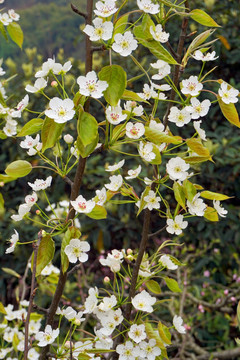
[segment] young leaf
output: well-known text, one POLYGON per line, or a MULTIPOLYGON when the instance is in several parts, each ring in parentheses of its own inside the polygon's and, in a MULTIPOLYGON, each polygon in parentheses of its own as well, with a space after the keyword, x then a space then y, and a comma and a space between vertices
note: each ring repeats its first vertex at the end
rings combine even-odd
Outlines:
POLYGON ((211 17, 211 16, 207 14, 207 13, 202 10, 198 9, 193 9, 189 14, 192 19, 197 22, 201 24, 202 25, 210 27, 220 27, 211 17))
POLYGON ((164 278, 164 279, 168 288, 173 292, 176 292, 179 293, 183 291, 180 289, 178 284, 177 281, 171 278, 167 277, 164 278))
POLYGON ((233 103, 228 104, 224 103, 220 97, 221 96, 217 96, 218 102, 223 115, 230 123, 240 128, 240 125, 239 116, 235 106, 233 103))
POLYGON ((145 324, 145 329, 149 339, 155 339, 156 341, 157 346, 161 348, 161 349, 165 349, 165 347, 157 332, 155 330, 150 323, 145 323, 144 326, 145 324))
POLYGON ((148 195, 150 190, 151 190, 149 186, 147 186, 141 196, 139 208, 137 215, 138 216, 143 209, 145 207, 146 203, 144 200, 144 198, 148 195))
POLYGON ((174 136, 168 135, 162 132, 149 128, 150 127, 145 127, 145 136, 148 140, 157 145, 164 143, 180 144, 182 142, 182 138, 179 136, 174 136))
POLYGON ((196 139, 187 139, 186 142, 188 147, 193 151, 200 156, 205 157, 210 157, 210 154, 208 149, 203 146, 200 140, 196 139))
POLYGON ((171 343, 171 334, 168 328, 163 324, 159 321, 158 324, 158 331, 160 336, 164 343, 166 343, 168 345, 172 344, 171 343))
POLYGON ((54 146, 62 132, 65 125, 65 123, 61 124, 57 123, 52 119, 48 118, 46 118, 43 123, 42 128, 41 136, 42 142, 42 151, 43 153, 46 149, 51 148, 54 146))
POLYGON ((7 33, 3 24, 2 23, 1 21, 0 24, 0 31, 4 37, 7 42, 8 40, 7 33))
POLYGON ((202 191, 201 193, 201 197, 205 198, 206 199, 213 200, 217 200, 221 201, 229 199, 230 197, 227 196, 223 194, 213 192, 209 191, 202 191))
POLYGON ((14 276, 20 279, 21 277, 21 275, 20 275, 15 271, 12 269, 3 267, 2 270, 6 273, 10 275, 14 276))
POLYGON ((95 118, 90 114, 86 112, 82 111, 81 110, 79 117, 77 126, 78 136, 80 139, 84 147, 91 144, 97 138, 98 134, 98 124, 95 118))
POLYGON ((68 228, 66 232, 62 241, 61 250, 61 260, 62 270, 64 274, 67 270, 69 265, 69 261, 67 256, 64 251, 65 247, 69 244, 70 240, 75 238, 78 239, 80 238, 81 234, 80 230, 77 228, 73 226, 69 228, 68 228))
POLYGON ((126 73, 121 66, 117 65, 110 65, 102 68, 98 75, 100 80, 107 81, 108 85, 108 87, 104 92, 104 96, 106 101, 112 106, 117 106, 117 105, 123 94, 127 84, 127 75, 126 73))
POLYGON ((159 294, 161 293, 161 289, 159 283, 154 280, 147 280, 145 283, 146 286, 148 290, 155 294, 159 294))
POLYGON ((9 35, 14 42, 22 49, 23 38, 23 33, 21 28, 19 24, 15 22, 11 22, 8 26, 7 24, 7 30, 9 35))
POLYGON ((89 213, 85 214, 89 217, 93 219, 94 219, 98 220, 107 218, 107 212, 105 208, 99 205, 95 205, 94 209, 89 213))
POLYGON ((0 139, 4 140, 5 138, 6 140, 7 136, 1 129, 0 132, 0 139))
POLYGON ((201 163, 207 161, 211 161, 213 162, 211 155, 209 158, 209 156, 205 157, 201 156, 188 156, 183 158, 186 163, 192 164, 196 164, 201 163))
POLYGON ((129 100, 133 101, 142 102, 148 103, 149 102, 145 100, 135 93, 135 92, 128 90, 125 89, 121 98, 121 99, 125 100, 129 100))
POLYGON ((114 39, 114 36, 118 33, 123 33, 128 23, 128 18, 129 14, 124 14, 126 15, 123 15, 119 18, 117 20, 114 25, 114 30, 112 38, 114 39))
POLYGON ((8 314, 7 313, 1 301, 0 304, 0 313, 4 314, 8 314))
POLYGON ((183 188, 178 182, 174 182, 173 187, 174 192, 174 196, 176 200, 182 208, 186 209, 185 204, 186 200, 185 195, 183 188))
POLYGON ((215 208, 211 207, 207 207, 207 208, 204 213, 204 217, 210 221, 215 222, 219 221, 218 213, 217 212, 215 208))
POLYGON ((21 130, 17 135, 17 137, 21 137, 34 134, 41 130, 44 120, 40 118, 36 118, 29 121, 29 122, 25 124, 21 130))
POLYGON ((183 184, 183 188, 186 198, 191 202, 196 194, 197 192, 195 186, 188 180, 184 180, 183 184))
POLYGON ((32 169, 32 165, 28 162, 24 160, 18 160, 9 164, 5 170, 5 173, 10 176, 14 178, 24 177, 30 173, 32 169))
POLYGON ((85 146, 84 145, 82 142, 80 137, 78 135, 77 142, 77 149, 78 149, 81 156, 81 157, 85 158, 89 156, 95 149, 97 145, 99 140, 99 136, 97 134, 97 136, 93 142, 92 143, 85 146))
POLYGON ((5 211, 4 208, 4 199, 1 193, 0 194, 0 219, 2 217, 5 211))
POLYGON ((42 270, 52 261, 54 255, 55 249, 55 244, 50 235, 48 234, 42 238, 38 249, 37 256, 36 276, 38 276, 40 275, 42 270))

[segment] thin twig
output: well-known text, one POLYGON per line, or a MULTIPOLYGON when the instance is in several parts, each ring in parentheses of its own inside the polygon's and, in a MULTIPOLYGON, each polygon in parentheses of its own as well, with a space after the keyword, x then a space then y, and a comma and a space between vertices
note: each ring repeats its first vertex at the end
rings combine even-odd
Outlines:
POLYGON ((87 18, 87 14, 83 12, 82 12, 79 10, 78 9, 75 5, 71 3, 71 7, 74 12, 79 15, 85 18, 86 20, 87 18))
POLYGON ((148 235, 148 238, 151 238, 158 235, 163 231, 166 229, 167 225, 164 226, 164 227, 153 233, 148 235))
POLYGON ((21 280, 20 281, 21 300, 22 302, 25 298, 27 288, 26 279, 28 274, 29 268, 29 263, 31 260, 31 255, 29 259, 28 259, 24 274, 21 280))
POLYGON ((28 360, 28 342, 29 326, 30 318, 33 302, 35 295, 36 291, 35 287, 37 260, 37 256, 38 250, 42 237, 42 230, 40 230, 38 234, 38 239, 37 243, 33 243, 33 249, 34 256, 32 273, 31 286, 30 296, 28 309, 27 316, 25 323, 25 329, 24 348, 24 360, 28 360))
POLYGON ((64 175, 63 180, 72 187, 73 186, 73 182, 69 177, 65 176, 64 175))

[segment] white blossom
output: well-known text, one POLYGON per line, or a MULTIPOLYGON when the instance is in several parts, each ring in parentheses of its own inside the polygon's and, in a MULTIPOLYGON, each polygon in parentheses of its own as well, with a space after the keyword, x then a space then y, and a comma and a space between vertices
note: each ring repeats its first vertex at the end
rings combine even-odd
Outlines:
POLYGON ((19 240, 19 235, 18 233, 14 228, 15 234, 13 234, 9 240, 10 246, 10 247, 6 249, 5 253, 8 254, 13 252, 15 248, 17 243, 19 240))
POLYGON ((134 324, 130 327, 128 334, 128 335, 134 342, 139 343, 147 337, 145 330, 145 325, 143 324, 140 325, 134 324))
POLYGON ((199 199, 200 195, 200 193, 197 193, 194 197, 191 202, 188 199, 187 202, 188 209, 190 214, 200 216, 204 216, 204 213, 207 207, 207 206, 202 199, 199 199))
POLYGON ((143 208, 148 208, 150 211, 154 209, 159 209, 160 207, 160 203, 161 199, 158 195, 157 197, 156 194, 153 190, 150 190, 147 196, 146 195, 143 199, 146 203, 145 207, 143 208))
POLYGON ((126 125, 126 136, 133 139, 138 139, 142 136, 143 136, 145 132, 145 128, 143 124, 141 123, 137 123, 133 124, 132 122, 128 122, 126 125))
POLYGON ((121 161, 111 166, 109 165, 105 167, 105 171, 107 171, 112 172, 117 170, 121 168, 122 168, 123 164, 124 166, 125 160, 121 160, 121 161))
POLYGON ((192 97, 190 101, 191 101, 191 106, 188 106, 184 108, 191 113, 191 118, 193 119, 197 119, 206 115, 209 111, 210 105, 211 107, 211 102, 207 99, 201 102, 196 98, 194 97, 192 97))
POLYGON ((188 111, 184 108, 181 110, 179 109, 175 106, 173 106, 170 111, 168 118, 169 121, 174 123, 177 125, 175 126, 181 127, 187 124, 191 121, 191 116, 189 111, 188 111))
POLYGON ((0 14, 0 22, 2 22, 2 24, 6 26, 8 25, 13 21, 10 17, 8 13, 2 13, 4 14, 0 14))
POLYGON ((134 346, 132 342, 128 341, 125 342, 127 343, 118 345, 117 344, 116 351, 119 355, 119 360, 135 360, 139 355, 139 348, 134 346))
POLYGON ((108 311, 114 307, 117 303, 117 299, 116 299, 115 295, 111 295, 111 297, 104 297, 102 301, 99 305, 99 309, 102 311, 108 311))
POLYGON ((154 4, 151 0, 137 0, 137 4, 140 10, 142 10, 147 13, 154 14, 158 14, 160 10, 159 6, 158 4, 154 4))
POLYGON ((226 215, 228 212, 227 210, 223 208, 220 204, 220 201, 218 200, 213 200, 213 204, 216 211, 217 211, 218 215, 222 217, 226 217, 226 215))
POLYGON ((156 80, 160 80, 167 76, 171 71, 170 65, 166 62, 162 60, 157 60, 157 62, 156 63, 152 63, 150 64, 153 68, 158 70, 158 74, 153 75, 152 78, 152 79, 156 80))
POLYGON ((174 264, 170 258, 169 255, 165 255, 167 254, 160 256, 159 262, 165 267, 170 270, 176 270, 178 267, 178 265, 174 264))
POLYGON ((94 10, 94 12, 97 16, 104 17, 108 17, 113 14, 119 9, 115 7, 117 6, 116 5, 114 0, 106 0, 104 1, 98 1, 96 4, 96 10, 94 10))
POLYGON ((225 82, 223 82, 218 92, 219 96, 220 96, 222 101, 227 104, 233 103, 237 103, 238 102, 238 98, 239 92, 238 90, 232 87, 228 84, 225 82))
POLYGON ((174 234, 179 235, 182 233, 182 229, 184 229, 187 227, 188 223, 187 221, 183 221, 184 218, 183 215, 178 215, 173 219, 167 219, 167 226, 166 231, 171 234, 174 234))
POLYGON ((182 81, 182 87, 181 92, 186 95, 196 96, 199 95, 200 91, 202 90, 203 86, 198 80, 198 77, 196 76, 190 76, 189 78, 182 81))
POLYGON ((175 328, 179 333, 184 334, 186 333, 186 329, 185 328, 182 324, 183 324, 183 319, 179 316, 175 315, 173 319, 173 324, 175 328))
POLYGON ((9 11, 8 9, 8 14, 10 18, 14 21, 19 21, 20 17, 21 16, 12 9, 10 9, 9 11))
POLYGON ((159 24, 155 26, 155 30, 153 26, 150 26, 150 30, 149 28, 151 34, 155 40, 161 42, 159 43, 164 43, 168 41, 169 37, 170 34, 163 31, 162 25, 160 24, 159 24))
POLYGON ((71 204, 75 210, 79 213, 90 213, 93 209, 95 206, 95 201, 91 200, 88 200, 88 201, 81 195, 80 195, 73 201, 71 201, 71 204))
POLYGON ((125 57, 131 54, 133 50, 135 50, 137 47, 138 46, 137 41, 133 36, 131 32, 130 31, 126 31, 123 35, 119 33, 114 36, 114 42, 112 46, 112 49, 116 52, 125 57))
POLYGON ((159 95, 154 90, 152 83, 151 86, 151 88, 148 84, 144 84, 143 91, 142 93, 138 93, 138 97, 139 96, 144 99, 147 100, 149 100, 151 98, 155 98, 159 95))
POLYGON ((87 96, 90 96, 94 98, 99 98, 103 96, 103 91, 107 90, 108 85, 106 81, 102 81, 98 80, 97 76, 94 70, 90 72, 88 72, 86 76, 80 76, 77 78, 77 82, 80 88, 79 89, 80 94, 87 96))
POLYGON ((56 338, 57 338, 59 334, 59 330, 58 328, 54 330, 52 328, 50 325, 47 325, 44 332, 41 331, 35 335, 35 339, 39 341, 38 346, 43 347, 44 347, 49 344, 52 344, 56 338))
POLYGON ((143 341, 139 343, 140 348, 143 352, 143 353, 142 357, 147 359, 150 360, 155 360, 155 358, 161 354, 161 349, 157 346, 156 341, 155 339, 151 339, 147 342, 143 341))
POLYGON ((88 252, 90 250, 90 246, 88 242, 79 240, 80 239, 71 239, 69 243, 65 248, 64 251, 68 258, 71 263, 76 263, 78 259, 80 263, 81 262, 86 262, 88 259, 88 255, 85 253, 88 252))
POLYGON ((166 166, 167 173, 169 174, 170 179, 174 180, 178 180, 182 181, 186 179, 188 177, 188 173, 187 171, 190 167, 190 165, 185 162, 182 158, 178 157, 174 158, 171 158, 168 162, 166 166))
POLYGON ((213 52, 204 54, 202 51, 198 50, 196 50, 192 56, 194 59, 199 60, 204 62, 207 61, 212 61, 217 59, 218 57, 219 56, 215 57, 216 53, 214 50, 213 52))
POLYGON ((200 138, 204 141, 206 141, 206 135, 205 130, 201 129, 200 125, 202 122, 200 119, 199 121, 195 121, 194 120, 193 125, 200 138))
POLYGON ((74 104, 72 100, 70 99, 65 99, 63 100, 57 97, 55 97, 51 99, 49 103, 49 107, 50 109, 45 110, 45 115, 52 119, 57 123, 64 123, 70 120, 74 117, 75 113, 74 108, 74 104))
POLYGON ((36 179, 34 183, 32 183, 28 182, 28 185, 35 191, 45 190, 46 188, 51 186, 52 178, 52 176, 49 176, 45 179, 47 180, 40 179, 36 179))
POLYGON ((109 176, 110 182, 109 184, 105 184, 105 187, 109 190, 114 192, 118 191, 120 187, 121 187, 123 183, 123 179, 121 175, 114 175, 110 177, 109 176))
POLYGON ((104 23, 103 19, 99 18, 95 18, 93 21, 93 25, 95 26, 90 25, 86 25, 86 26, 83 31, 85 33, 89 36, 90 40, 93 41, 106 40, 104 41, 111 39, 113 31, 113 23, 109 21, 105 21, 104 23))
POLYGON ((144 160, 149 162, 155 159, 156 155, 155 154, 152 150, 153 150, 153 144, 149 142, 145 143, 144 144, 141 140, 139 146, 138 150, 139 154, 144 160))
POLYGON ((122 111, 122 109, 120 105, 116 105, 118 106, 108 106, 106 110, 106 117, 109 123, 113 124, 114 125, 118 125, 119 123, 123 121, 127 118, 127 114, 123 114, 122 111))
POLYGON ((125 110, 129 112, 133 116, 142 116, 143 114, 143 109, 142 105, 137 106, 137 103, 134 101, 127 101, 124 106, 125 110))
POLYGON ((128 170, 128 176, 125 176, 125 180, 126 178, 127 180, 137 178, 141 171, 141 165, 140 165, 134 170, 132 169, 128 170))
POLYGON ((153 309, 152 305, 154 305, 156 301, 156 298, 151 296, 146 290, 143 290, 143 291, 135 296, 131 301, 135 309, 151 313, 152 311, 153 313, 153 309))
POLYGON ((35 204, 37 202, 38 198, 37 194, 34 192, 30 195, 27 195, 25 198, 25 202, 26 204, 31 206, 35 204))
POLYGON ((47 81, 43 78, 39 78, 35 81, 34 86, 30 85, 27 85, 25 88, 26 91, 32 93, 36 93, 44 89, 47 85, 47 81))
POLYGON ((96 190, 96 195, 94 199, 94 200, 96 204, 101 206, 106 202, 107 198, 106 188, 105 190, 104 186, 101 190, 96 190))
POLYGON ((32 205, 30 204, 22 204, 19 206, 18 213, 17 215, 12 215, 11 218, 12 219, 15 221, 21 221, 26 214, 30 211, 32 205))
POLYGON ((123 253, 120 251, 116 250, 112 250, 110 254, 109 252, 106 259, 99 259, 99 262, 104 266, 109 266, 111 271, 114 272, 119 272, 120 270, 121 264, 123 260, 123 253))

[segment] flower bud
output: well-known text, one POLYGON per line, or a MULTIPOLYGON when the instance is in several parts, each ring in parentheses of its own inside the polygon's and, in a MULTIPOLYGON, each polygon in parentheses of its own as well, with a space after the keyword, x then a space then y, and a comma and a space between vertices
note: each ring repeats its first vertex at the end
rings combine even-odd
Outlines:
POLYGON ((55 80, 51 82, 51 86, 53 87, 57 87, 58 85, 57 80, 56 82, 55 80))
POLYGON ((77 324, 77 326, 81 324, 81 321, 79 319, 75 319, 73 322, 76 326, 77 324))
POLYGON ((71 341, 66 341, 65 344, 65 348, 70 348, 70 344, 72 344, 73 347, 73 343, 69 342, 71 341))
POLYGON ((72 136, 70 134, 66 134, 64 137, 64 141, 68 144, 72 144, 73 140, 74 140, 72 136))
POLYGON ((107 275, 105 278, 104 276, 104 283, 110 283, 110 279, 107 275))
POLYGON ((36 215, 40 215, 41 211, 40 213, 40 210, 36 210, 36 215))
POLYGON ((127 255, 132 255, 133 252, 132 249, 127 249, 127 255))

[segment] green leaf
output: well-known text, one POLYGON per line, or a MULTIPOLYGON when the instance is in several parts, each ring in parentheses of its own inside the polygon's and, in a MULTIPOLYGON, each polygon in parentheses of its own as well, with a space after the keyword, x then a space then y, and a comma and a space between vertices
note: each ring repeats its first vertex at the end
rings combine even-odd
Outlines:
POLYGON ((152 189, 148 186, 147 186, 144 191, 141 195, 140 203, 139 208, 137 215, 138 216, 141 212, 145 206, 146 205, 146 201, 145 203, 144 198, 150 193, 148 192, 152 189))
POLYGON ((21 137, 34 134, 41 130, 44 120, 40 118, 36 118, 29 121, 29 122, 25 124, 21 130, 17 135, 17 137, 21 137))
POLYGON ((3 24, 2 23, 1 21, 0 24, 0 31, 4 37, 7 42, 8 40, 7 33, 3 24))
POLYGON ((62 133, 65 123, 61 124, 56 123, 54 120, 47 117, 44 121, 42 127, 41 137, 42 141, 42 152, 49 148, 52 148, 55 144, 62 133))
POLYGON ((6 316, 7 313, 1 301, 0 304, 0 313, 5 314, 6 316))
POLYGON ((90 144, 86 146, 84 146, 80 138, 78 136, 77 141, 77 148, 82 158, 86 158, 87 157, 94 151, 97 145, 99 140, 99 136, 97 136, 95 140, 90 144))
POLYGON ((200 34, 195 38, 193 40, 189 46, 184 57, 182 61, 183 66, 185 67, 187 63, 187 61, 190 55, 195 52, 196 49, 208 39, 208 37, 212 35, 215 30, 212 30, 210 29, 200 34))
POLYGON ((16 331, 13 336, 12 343, 14 350, 16 353, 18 351, 17 347, 20 341, 18 337, 16 331))
POLYGON ((0 192, 0 219, 2 217, 5 211, 4 208, 4 199, 2 194, 0 192))
POLYGON ((213 200, 217 200, 221 201, 226 200, 231 198, 223 194, 213 192, 209 191, 202 191, 201 193, 201 197, 205 198, 206 199, 213 200))
POLYGON ((7 138, 7 136, 1 129, 0 132, 0 139, 4 139, 3 140, 7 138))
POLYGON ((28 162, 24 160, 18 160, 9 164, 5 170, 5 173, 10 176, 14 178, 24 177, 30 173, 32 169, 32 165, 28 162))
POLYGON ((14 177, 2 174, 0 174, 0 182, 1 180, 4 184, 15 180, 17 179, 14 177))
POLYGON ((154 339, 156 340, 156 344, 161 350, 165 350, 165 347, 162 341, 159 336, 157 331, 155 331, 155 327, 154 329, 150 323, 145 323, 144 326, 145 324, 145 329, 149 339, 154 339))
POLYGON ((101 71, 100 71, 98 75, 100 80, 105 81, 107 81, 108 85, 108 87, 104 92, 104 96, 106 101, 112 106, 116 106, 121 98, 123 94, 127 84, 127 75, 126 73, 121 66, 117 65, 108 65, 110 66, 103 67, 101 71))
POLYGON ((43 315, 42 315, 34 312, 30 314, 30 320, 33 321, 37 321, 43 318, 43 315))
POLYGON ((151 15, 145 14, 144 15, 142 21, 142 31, 144 35, 144 39, 152 40, 153 39, 152 35, 150 31, 150 27, 153 27, 155 30, 155 25, 150 16, 151 15))
POLYGON ((196 164, 201 163, 207 161, 213 161, 211 157, 211 156, 206 157, 200 156, 188 156, 183 158, 186 163, 192 164, 196 164))
POLYGON ((91 358, 92 357, 84 353, 80 353, 78 356, 78 360, 90 360, 91 358))
POLYGON ((200 156, 205 157, 211 157, 208 149, 204 147, 200 140, 198 139, 194 139, 194 138, 192 139, 187 139, 186 142, 188 147, 193 151, 200 156))
POLYGON ((124 14, 126 15, 123 15, 119 18, 117 20, 114 24, 114 29, 112 38, 114 39, 114 36, 118 33, 123 33, 128 23, 128 18, 129 14, 124 14))
POLYGON ((2 270, 6 273, 10 275, 14 276, 20 279, 21 277, 21 275, 20 275, 15 271, 12 269, 3 267, 2 270))
POLYGON ((147 103, 149 102, 145 100, 135 93, 135 92, 128 90, 125 89, 121 98, 121 99, 126 100, 134 101, 139 102, 143 102, 147 103))
POLYGON ((176 200, 182 208, 186 209, 185 204, 186 200, 184 190, 182 186, 177 182, 174 182, 173 187, 174 192, 174 196, 176 200))
POLYGON ((167 6, 171 8, 179 9, 180 10, 184 10, 185 8, 185 6, 183 6, 176 4, 173 3, 169 0, 161 0, 161 4, 162 3, 167 6))
POLYGON ((77 125, 78 136, 82 143, 84 147, 91 144, 93 142, 94 142, 98 135, 98 124, 95 118, 90 114, 86 112, 82 111, 81 110, 79 117, 77 125))
POLYGON ((152 164, 155 165, 160 165, 162 162, 161 154, 159 148, 155 145, 153 145, 153 147, 152 151, 155 155, 155 158, 149 162, 152 164))
POLYGON ((240 347, 240 339, 239 338, 235 338, 235 340, 238 346, 239 345, 240 347))
POLYGON ((24 38, 22 30, 19 24, 15 22, 12 22, 7 26, 7 30, 9 35, 14 42, 22 49, 23 39, 24 38))
POLYGON ((240 128, 240 125, 239 116, 235 106, 233 103, 227 104, 223 102, 219 95, 217 97, 220 108, 225 118, 232 124, 240 128))
POLYGON ((37 276, 39 276, 40 275, 42 270, 52 261, 54 255, 55 249, 55 244, 50 235, 48 233, 46 236, 42 237, 38 250, 37 255, 36 275, 37 276))
POLYGON ((182 142, 182 138, 179 136, 174 136, 168 135, 163 132, 158 131, 154 129, 148 128, 150 127, 145 127, 145 136, 148 140, 157 145, 164 143, 180 144, 182 142))
POLYGON ((134 27, 134 34, 139 42, 145 47, 147 47, 153 55, 154 55, 159 59, 163 60, 169 64, 173 64, 174 65, 178 64, 177 62, 171 55, 158 41, 154 40, 147 40, 146 37, 147 36, 144 32, 141 25, 134 27))
POLYGON ((65 273, 67 270, 69 265, 69 261, 67 256, 64 251, 66 246, 68 245, 71 239, 79 239, 81 235, 81 233, 79 229, 73 226, 71 227, 69 227, 64 235, 64 237, 62 241, 61 250, 61 264, 63 273, 65 273))
POLYGON ((160 336, 164 343, 166 343, 168 345, 172 344, 171 343, 171 334, 168 328, 163 324, 159 321, 158 324, 158 332, 160 336))
POLYGON ((178 284, 177 281, 171 278, 167 277, 164 278, 164 279, 168 288, 173 292, 176 292, 179 293, 183 291, 180 289, 178 284))
POLYGON ((95 205, 94 209, 89 213, 86 213, 87 216, 93 219, 94 219, 98 220, 107 218, 107 212, 105 208, 99 205, 95 205))
POLYGON ((161 289, 159 283, 154 280, 147 280, 145 283, 146 286, 148 290, 155 294, 159 294, 161 293, 161 289))
POLYGON ((197 191, 194 185, 188 180, 184 180, 183 183, 183 190, 187 199, 188 199, 191 203, 194 197, 197 193, 197 191))
POLYGON ((202 25, 212 27, 220 27, 212 18, 212 17, 202 10, 198 9, 193 9, 189 14, 192 19, 202 25))
POLYGON ((208 220, 214 222, 220 221, 219 220, 218 214, 215 208, 211 207, 207 207, 204 213, 204 217, 208 220))

